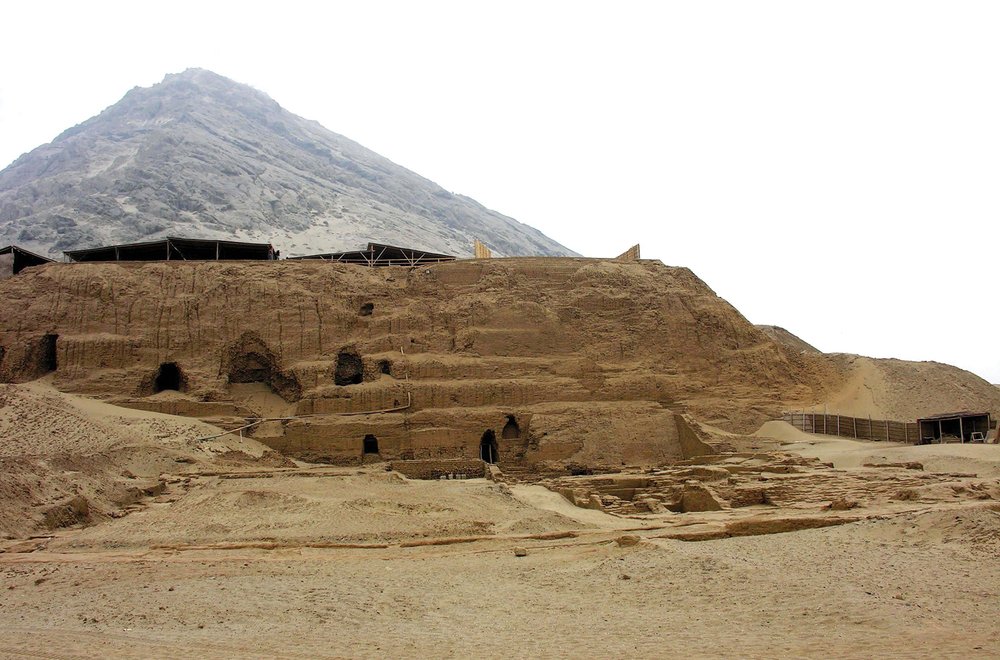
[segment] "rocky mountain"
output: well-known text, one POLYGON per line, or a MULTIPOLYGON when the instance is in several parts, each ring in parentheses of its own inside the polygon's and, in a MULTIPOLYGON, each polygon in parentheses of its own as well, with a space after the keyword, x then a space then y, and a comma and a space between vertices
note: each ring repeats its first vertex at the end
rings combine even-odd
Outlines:
POLYGON ((205 70, 193 69, 166 77, 159 85, 131 90, 115 105, 18 159, 0 173, 0 245, 16 243, 35 251, 55 255, 64 250, 154 239, 167 235, 270 241, 286 256, 359 248, 369 241, 397 244, 471 257, 473 238, 480 238, 499 255, 571 255, 576 254, 534 229, 443 188, 315 122, 294 115, 261 92, 205 70))

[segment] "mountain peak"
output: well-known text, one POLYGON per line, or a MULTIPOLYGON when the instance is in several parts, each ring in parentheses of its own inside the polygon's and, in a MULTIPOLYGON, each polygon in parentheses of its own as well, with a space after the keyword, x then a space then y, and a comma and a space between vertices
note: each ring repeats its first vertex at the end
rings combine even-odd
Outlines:
POLYGON ((196 67, 192 67, 178 73, 170 73, 166 74, 162 82, 168 82, 174 80, 179 80, 196 82, 209 80, 216 81, 222 81, 233 84, 239 84, 227 78, 207 69, 196 67))
POLYGON ((473 238, 485 241, 500 255, 570 255, 575 254, 536 230, 455 194, 346 138, 291 113, 262 92, 205 69, 194 68, 166 76, 160 84, 129 91, 118 103, 24 156, 0 173, 0 244, 15 243, 47 254, 105 244, 149 240, 168 235, 272 241, 286 256, 354 249, 371 241, 403 245, 457 255, 470 254, 473 238))

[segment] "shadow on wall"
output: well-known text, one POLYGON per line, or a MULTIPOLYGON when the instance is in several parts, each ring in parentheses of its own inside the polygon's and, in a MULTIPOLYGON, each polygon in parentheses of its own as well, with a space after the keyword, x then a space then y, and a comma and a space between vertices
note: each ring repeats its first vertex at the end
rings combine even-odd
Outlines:
POLYGON ((139 388, 138 396, 147 396, 165 391, 172 391, 183 392, 188 390, 187 376, 176 362, 161 363, 157 370, 144 379, 139 388))
POLYGON ((58 335, 54 334, 39 335, 13 346, 0 347, 0 382, 25 382, 39 378, 58 369, 58 335))
POLYGON ((42 344, 42 368, 44 373, 52 372, 57 370, 58 366, 57 345, 58 335, 54 334, 47 334, 43 337, 42 344))
POLYGON ((287 374, 280 369, 279 362, 275 355, 257 334, 247 331, 237 340, 228 346, 224 354, 225 371, 230 383, 265 383, 277 394, 287 401, 297 401, 301 396, 301 386, 294 374, 287 374))
POLYGON ((186 389, 183 375, 178 365, 174 362, 161 364, 155 376, 154 383, 154 392, 157 393, 165 391, 182 391, 186 389))
POLYGON ((345 349, 338 352, 334 378, 335 385, 342 386, 355 384, 359 384, 363 381, 364 373, 364 368, 363 361, 359 353, 355 350, 349 349, 345 349))
POLYGON ((519 439, 521 434, 519 426, 514 415, 507 415, 507 422, 502 430, 501 437, 504 439, 519 439))

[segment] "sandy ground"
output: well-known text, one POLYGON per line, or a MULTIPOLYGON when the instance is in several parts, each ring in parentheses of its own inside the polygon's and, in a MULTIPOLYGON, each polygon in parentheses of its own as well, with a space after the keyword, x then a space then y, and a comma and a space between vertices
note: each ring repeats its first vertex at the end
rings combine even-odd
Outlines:
MULTIPOLYGON (((3 390, 12 406, 37 399, 100 429, 65 446, 51 430, 62 423, 60 415, 39 416, 32 456, 112 455, 127 448, 148 453, 165 444, 171 461, 157 459, 154 468, 165 489, 129 506, 127 515, 0 540, 0 657, 453 657, 624 656, 637 657, 902 657, 995 656, 1000 646, 1000 503, 989 495, 967 498, 964 476, 932 487, 950 495, 887 503, 875 498, 848 512, 825 512, 819 500, 718 511, 621 517, 578 507, 540 486, 479 481, 410 481, 377 465, 356 469, 268 464, 265 456, 230 461, 232 447, 210 450, 196 440, 208 425, 139 411, 126 411, 55 394, 43 385, 3 390), (838 526, 692 542, 667 537, 737 516, 778 516, 845 515, 838 526), (178 424, 169 434, 161 429, 160 424, 178 424)), ((761 432, 801 455, 832 461, 847 472, 892 483, 921 476, 916 471, 860 468, 865 462, 940 461, 965 473, 997 468, 1000 447, 897 447, 810 436, 778 424, 761 432)), ((238 454, 249 458, 256 444, 246 440, 238 454)), ((795 472, 771 478, 801 479, 795 472)))
POLYGON ((995 568, 996 539, 984 546, 973 541, 972 530, 997 530, 999 513, 979 508, 947 517, 933 514, 796 533, 692 543, 652 538, 630 547, 619 547, 612 539, 617 533, 598 532, 564 540, 498 540, 446 546, 375 549, 313 549, 108 552, 15 555, 0 562, 5 597, 0 608, 0 654, 43 652, 51 657, 146 656, 266 657, 407 656, 612 656, 661 657, 750 656, 937 657, 962 654, 986 657, 1000 647, 1000 595, 995 568), (525 546, 527 557, 514 557, 512 546, 525 546), (944 530, 935 539, 920 527, 944 530))
POLYGON ((859 467, 865 464, 919 462, 928 470, 934 472, 964 472, 975 473, 982 477, 1000 477, 1000 444, 950 444, 914 445, 895 443, 859 441, 840 437, 805 433, 784 422, 774 421, 766 424, 757 432, 758 436, 782 441, 782 449, 832 463, 839 468, 859 467))

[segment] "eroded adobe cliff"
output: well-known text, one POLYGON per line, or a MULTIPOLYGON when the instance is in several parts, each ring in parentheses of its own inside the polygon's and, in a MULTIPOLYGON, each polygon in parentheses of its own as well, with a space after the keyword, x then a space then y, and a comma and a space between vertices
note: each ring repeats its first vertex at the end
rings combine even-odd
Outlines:
POLYGON ((0 379, 23 382, 52 370, 55 386, 152 409, 209 418, 235 418, 263 412, 234 396, 234 389, 253 382, 273 392, 281 417, 297 417, 262 429, 259 438, 292 454, 341 462, 362 459, 365 435, 373 435, 382 458, 475 456, 490 443, 505 461, 522 465, 573 460, 589 465, 652 464, 698 450, 681 446, 686 424, 678 413, 736 432, 749 432, 790 404, 815 397, 816 367, 772 342, 688 270, 648 261, 631 263, 575 258, 519 258, 459 262, 412 268, 367 268, 318 262, 200 262, 56 264, 31 270, 1 284, 6 313, 0 328, 0 379), (156 393, 163 390, 181 389, 183 397, 156 393), (375 415, 343 414, 395 410, 375 415))

